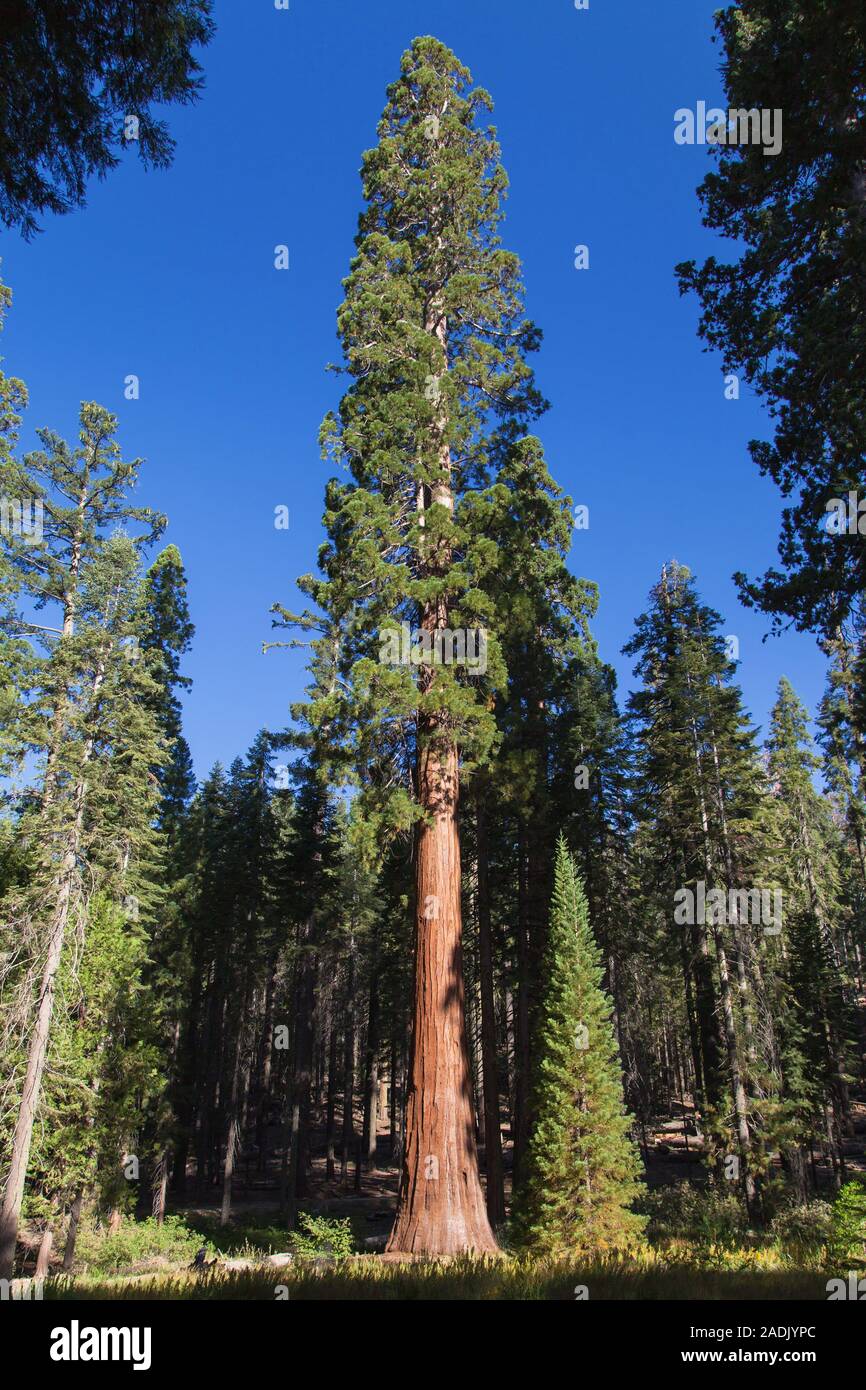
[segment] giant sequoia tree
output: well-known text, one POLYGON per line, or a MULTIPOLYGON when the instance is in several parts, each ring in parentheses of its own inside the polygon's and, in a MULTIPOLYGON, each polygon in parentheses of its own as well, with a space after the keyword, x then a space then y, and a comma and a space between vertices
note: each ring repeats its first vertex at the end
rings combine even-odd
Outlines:
POLYGON ((496 734, 489 696, 505 679, 492 599, 484 587, 497 556, 496 537, 478 534, 471 524, 471 500, 490 483, 542 405, 524 355, 538 343, 538 332, 523 316, 518 260, 500 246, 497 229, 506 182, 493 132, 480 123, 491 102, 451 52, 433 38, 421 38, 406 53, 379 126, 379 144, 364 156, 363 181, 366 203, 338 323, 351 384, 336 416, 325 421, 324 442, 351 480, 328 484, 323 580, 308 577, 301 585, 325 613, 339 679, 318 690, 312 716, 353 754, 365 792, 376 798, 382 828, 415 822, 416 999, 407 1101, 405 1158, 392 1249, 444 1253, 495 1248, 478 1175, 463 1007, 458 799, 461 765, 484 759, 496 734), (412 778, 402 784, 369 776, 387 750, 412 778), (459 659, 461 641, 479 654, 474 669, 459 659))

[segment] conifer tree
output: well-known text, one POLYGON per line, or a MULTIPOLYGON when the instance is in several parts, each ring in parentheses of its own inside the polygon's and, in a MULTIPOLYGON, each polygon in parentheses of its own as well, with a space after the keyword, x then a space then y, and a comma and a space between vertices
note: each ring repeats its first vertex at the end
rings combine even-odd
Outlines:
POLYGON ((692 892, 720 887, 727 903, 730 888, 753 888, 762 866, 755 863, 761 801, 761 777, 757 753, 719 627, 720 617, 700 602, 688 569, 675 563, 664 567, 660 583, 652 591, 650 609, 637 620, 636 634, 624 651, 639 657, 635 670, 645 685, 630 697, 629 710, 637 744, 634 807, 637 819, 647 827, 658 886, 657 910, 679 938, 686 991, 693 1001, 694 1069, 706 1124, 725 1145, 726 1088, 733 1103, 735 1145, 743 1191, 750 1208, 756 1197, 756 1178, 752 1170, 753 1120, 750 1114, 747 1067, 753 1051, 750 1040, 757 998, 761 992, 761 925, 709 911, 701 922, 696 911, 678 919, 674 910, 676 892, 692 892))
POLYGON ((190 618, 186 594, 187 582, 181 555, 176 546, 170 545, 161 551, 147 573, 145 591, 145 629, 141 643, 144 650, 159 653, 161 687, 156 705, 169 756, 168 764, 154 770, 162 786, 161 828, 171 837, 190 800, 194 787, 190 751, 182 732, 182 713, 177 691, 189 689, 192 683, 180 670, 180 660, 189 649, 195 630, 190 618))
POLYGON ((742 0, 717 11, 715 23, 723 54, 722 71, 729 110, 747 114, 760 108, 781 122, 781 147, 768 154, 762 141, 740 138, 710 147, 718 167, 707 174, 699 190, 706 225, 737 245, 736 258, 679 265, 681 291, 695 290, 701 303, 700 333, 708 344, 722 352, 725 371, 738 373, 765 399, 775 425, 774 438, 750 444, 753 461, 775 481, 786 500, 778 549, 781 563, 758 580, 736 575, 744 601, 772 615, 776 627, 791 623, 831 638, 848 614, 863 622, 864 552, 861 534, 835 534, 827 527, 827 505, 834 499, 848 501, 849 488, 862 500, 866 468, 866 375, 863 352, 866 294, 860 268, 865 257, 863 104, 866 97, 866 14, 859 0, 742 0))
POLYGON ((125 5, 124 0, 83 0, 72 10, 51 0, 30 0, 7 8, 0 37, 0 60, 9 77, 0 100, 0 222, 19 227, 27 238, 38 230, 37 214, 62 213, 84 204, 88 177, 103 176, 120 162, 119 150, 132 143, 138 148, 145 167, 169 166, 175 145, 157 111, 166 102, 188 103, 199 97, 202 81, 194 49, 209 42, 213 32, 212 0, 154 0, 145 7, 125 5))
POLYGON ((602 988, 602 957, 591 931, 585 892, 563 836, 557 843, 553 893, 543 968, 543 994, 539 1004, 533 1091, 534 1124, 528 1150, 527 1173, 518 1204, 516 1230, 520 1244, 538 1254, 558 1255, 630 1245, 639 1237, 644 1221, 630 1209, 641 1191, 640 1161, 629 1136, 630 1120, 624 1109, 619 1057, 611 1021, 611 1001, 602 988))
POLYGON ((29 545, 25 536, 14 537, 8 550, 22 598, 60 618, 59 629, 15 618, 15 624, 48 649, 34 676, 34 692, 26 708, 27 743, 42 760, 41 783, 28 825, 35 861, 31 882, 7 907, 7 929, 16 937, 15 980, 8 1017, 23 1046, 19 1096, 0 1226, 0 1277, 10 1276, 31 1142, 49 1044, 58 972, 69 933, 85 919, 87 878, 83 858, 90 823, 105 792, 109 764, 120 773, 135 766, 138 803, 147 798, 147 766, 158 759, 158 735, 152 727, 144 738, 146 717, 140 706, 152 697, 147 662, 135 662, 139 595, 138 554, 163 529, 165 519, 128 501, 141 461, 125 462, 115 439, 116 419, 100 407, 87 402, 81 408, 79 446, 73 449, 51 431, 39 432, 43 448, 20 463, 4 458, 0 491, 8 485, 13 495, 37 497, 44 505, 43 544, 29 545), (144 529, 135 537, 113 533, 123 525, 144 529))
MULTIPOLYGON (((768 742, 768 773, 773 791, 774 831, 778 847, 776 871, 784 893, 787 951, 784 964, 783 1027, 786 1090, 795 1101, 794 1132, 801 1149, 817 1134, 829 1150, 837 1187, 843 1174, 842 1137, 850 1125, 848 1057, 853 1023, 845 988, 847 971, 841 947, 843 909, 841 897, 839 835, 826 799, 816 790, 812 779, 820 763, 809 736, 806 712, 787 679, 780 680, 768 742)), ((805 1181, 795 1163, 793 1177, 801 1192, 805 1181)))
MULTIPOLYGON (((493 484, 466 501, 467 518, 479 542, 496 537, 497 544, 483 585, 495 604, 495 620, 509 677, 494 706, 500 741, 494 764, 478 771, 478 795, 487 799, 494 787, 501 806, 517 825, 513 851, 517 910, 513 928, 517 969, 514 1076, 515 1183, 519 1178, 530 1127, 531 1022, 537 992, 551 886, 556 827, 567 813, 562 803, 574 782, 574 771, 564 780, 556 775, 580 668, 596 659, 588 625, 598 603, 595 586, 573 576, 565 563, 572 537, 571 505, 550 476, 539 440, 531 436, 507 447, 493 484)), ((490 993, 482 977, 482 1010, 490 1014, 490 993)), ((488 1017, 485 1029, 489 1062, 491 1022, 488 1017)), ((487 1133, 487 1147, 497 1142, 492 1126, 487 1133)))
MULTIPOLYGON (((8 376, 0 366, 0 532, 3 542, 0 546, 0 770, 7 771, 23 753, 23 747, 18 718, 25 689, 29 650, 15 620, 20 581, 7 549, 6 540, 23 521, 25 507, 28 525, 31 519, 30 498, 20 495, 21 490, 15 486, 14 458, 23 411, 27 404, 27 389, 20 379, 8 376)), ((3 328, 6 312, 12 300, 11 290, 0 280, 0 332, 3 328)))
POLYGON ((845 896, 855 913, 855 928, 862 942, 866 920, 866 746, 862 713, 862 700, 866 685, 862 677, 863 656, 862 643, 855 647, 840 629, 833 639, 823 644, 829 659, 826 691, 818 711, 818 738, 823 754, 822 769, 827 790, 841 823, 845 826, 849 848, 849 861, 843 872, 848 885, 845 896))
POLYGON ((477 537, 464 513, 467 497, 484 484, 542 405, 524 358, 540 335, 523 317, 518 260, 499 245, 497 226, 506 182, 493 132, 480 124, 491 101, 449 50, 433 38, 421 38, 406 53, 379 127, 379 145, 364 156, 363 178, 366 201, 338 325, 352 384, 323 429, 323 442, 352 480, 328 484, 323 579, 305 578, 300 585, 323 612, 337 683, 318 687, 311 717, 329 726, 330 742, 350 754, 363 779, 388 744, 398 749, 413 782, 372 779, 386 833, 416 821, 416 998, 408 1096, 406 1149, 392 1249, 445 1253, 495 1249, 478 1176, 463 1004, 459 851, 457 813, 461 761, 484 759, 496 734, 487 693, 506 679, 490 600, 482 584, 495 555, 495 538, 477 537), (448 660, 455 631, 485 655, 475 666, 448 660), (403 622, 412 644, 408 663, 400 643, 403 622))

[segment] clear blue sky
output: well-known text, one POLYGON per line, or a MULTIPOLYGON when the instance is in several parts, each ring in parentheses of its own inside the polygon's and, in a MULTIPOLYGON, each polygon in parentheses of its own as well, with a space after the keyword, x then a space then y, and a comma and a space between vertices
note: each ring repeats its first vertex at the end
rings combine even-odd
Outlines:
POLYGON ((25 443, 40 424, 74 435, 79 400, 96 399, 119 414, 124 452, 145 457, 141 498, 166 512, 188 570, 196 640, 186 667, 195 684, 186 701, 186 730, 199 773, 246 750, 260 726, 280 729, 304 684, 302 653, 261 653, 273 600, 296 606, 295 577, 315 567, 327 466, 318 459, 317 426, 338 397, 339 381, 324 370, 339 355, 334 322, 360 207, 359 154, 373 142, 386 88, 413 36, 431 32, 453 48, 491 94, 511 188, 503 240, 523 259, 529 312, 546 334, 535 370, 553 408, 539 425, 553 476, 590 511, 590 530, 575 535, 571 565, 601 587, 596 633, 602 657, 616 664, 624 697, 631 665, 619 654, 663 561, 673 556, 696 572, 701 592, 740 641, 740 679, 754 720, 765 725, 779 675, 786 673, 812 710, 823 689, 823 660, 812 637, 793 634, 761 644, 767 621, 741 608, 730 577, 735 568, 758 573, 775 561, 780 497, 747 456, 747 441, 766 433, 766 417, 750 393, 725 401, 720 363, 696 338, 697 305, 678 296, 672 266, 720 247, 701 227, 695 189, 708 163, 707 149, 674 144, 674 111, 722 96, 711 18, 720 0, 593 0, 585 13, 566 0, 291 0, 290 12, 276 11, 271 0, 216 0, 217 36, 203 57, 207 88, 200 104, 168 114, 179 147, 171 171, 143 174, 134 156, 91 192, 85 211, 45 221, 43 234, 28 246, 9 232, 2 237, 3 275, 15 293, 3 346, 7 370, 24 378, 32 393, 25 443), (129 372, 141 379, 141 399, 125 402, 122 383, 129 372), (274 530, 273 511, 280 503, 290 508, 290 531, 274 530), (275 244, 290 247, 290 271, 273 269, 275 244), (590 247, 590 270, 572 266, 578 242, 590 247))

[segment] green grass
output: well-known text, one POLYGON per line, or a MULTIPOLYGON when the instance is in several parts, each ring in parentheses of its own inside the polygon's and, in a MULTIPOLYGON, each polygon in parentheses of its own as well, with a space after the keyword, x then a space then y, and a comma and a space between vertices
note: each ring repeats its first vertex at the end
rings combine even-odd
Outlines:
POLYGON ((826 1274, 757 1265, 747 1268, 701 1268, 692 1263, 670 1264, 652 1251, 628 1261, 616 1258, 587 1263, 578 1261, 540 1262, 505 1257, 405 1263, 385 1262, 371 1255, 347 1259, 330 1266, 296 1266, 286 1269, 248 1272, 168 1273, 132 1280, 86 1277, 48 1281, 45 1287, 45 1299, 178 1300, 303 1300, 466 1300, 575 1301, 575 1286, 586 1286, 590 1300, 826 1300, 826 1274))
POLYGON ((751 1300, 827 1300, 827 1277, 866 1264, 866 1214, 861 1189, 851 1186, 836 1200, 840 1214, 824 1202, 782 1208, 765 1230, 751 1230, 737 1202, 722 1193, 670 1189, 647 1198, 650 1240, 634 1249, 543 1260, 506 1252, 497 1257, 395 1262, 370 1254, 350 1254, 364 1239, 366 1222, 356 1214, 353 1233, 346 1218, 304 1215, 302 1232, 290 1235, 271 1212, 248 1214, 222 1228, 212 1212, 190 1212, 169 1217, 165 1223, 127 1221, 114 1236, 96 1224, 82 1234, 74 1273, 46 1281, 44 1297, 56 1300, 349 1300, 574 1301, 585 1286, 589 1300, 751 1300), (204 1245, 215 1265, 202 1274, 188 1269, 193 1253, 204 1245), (295 1251, 295 1263, 279 1269, 262 1264, 269 1252, 295 1251), (230 1256, 245 1256, 255 1267, 231 1272, 219 1263, 230 1256))

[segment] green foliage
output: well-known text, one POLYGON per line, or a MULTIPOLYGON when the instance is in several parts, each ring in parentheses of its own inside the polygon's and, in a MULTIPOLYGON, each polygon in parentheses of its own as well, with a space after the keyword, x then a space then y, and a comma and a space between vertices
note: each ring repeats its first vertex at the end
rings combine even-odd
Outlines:
POLYGON ((648 1234, 655 1240, 663 1241, 678 1237, 686 1240, 691 1247, 689 1257, 701 1263, 711 1265, 725 1262, 726 1257, 742 1248, 748 1235, 748 1222, 742 1204, 734 1193, 721 1191, 714 1187, 702 1188, 684 1183, 647 1193, 640 1203, 640 1208, 649 1218, 648 1234))
POLYGON ((853 1269, 866 1266, 866 1179, 859 1178, 845 1184, 838 1194, 833 1204, 828 1254, 830 1264, 833 1269, 853 1269))
POLYGON ((712 147, 718 167, 706 176, 699 191, 706 225, 737 245, 737 259, 722 263, 713 255, 698 269, 693 261, 677 267, 682 291, 695 290, 701 302, 700 332, 709 345, 722 351, 725 370, 738 372, 765 399, 775 424, 774 439, 750 444, 753 459, 790 500, 784 512, 779 546, 781 565, 755 583, 736 575, 746 602, 774 615, 778 627, 792 618, 798 627, 832 634, 848 612, 862 609, 862 538, 827 534, 825 503, 834 496, 846 500, 848 488, 863 492, 866 452, 866 383, 862 348, 866 318, 866 289, 860 269, 866 258, 866 221, 863 216, 863 105, 866 94, 866 12, 859 0, 742 0, 716 13, 727 107, 776 109, 783 114, 783 145, 774 158, 753 142, 712 147))
POLYGON ((784 893, 787 948, 784 960, 776 961, 775 1008, 782 1076, 781 1144, 805 1147, 825 1126, 828 1099, 840 1133, 847 1113, 848 1057, 852 1049, 854 1024, 845 995, 841 930, 845 917, 840 892, 840 857, 843 844, 828 801, 817 792, 812 779, 820 763, 812 748, 806 711, 788 681, 782 678, 772 715, 768 747, 768 774, 772 792, 770 826, 772 838, 773 872, 784 893))
POLYGON ((829 1203, 818 1200, 812 1202, 784 1207, 772 1220, 769 1231, 777 1250, 785 1263, 798 1268, 807 1268, 819 1264, 831 1238, 832 1207, 829 1203))
MULTIPOLYGON (((757 955, 759 926, 738 923, 736 929, 677 915, 676 894, 720 887, 722 893, 768 883, 761 847, 763 781, 758 752, 722 632, 720 616, 702 602, 689 569, 675 562, 666 563, 625 652, 636 657, 635 673, 643 683, 628 699, 629 719, 635 749, 632 809, 637 819, 635 875, 640 904, 634 918, 646 959, 654 973, 661 959, 679 976, 677 1014, 682 1010, 682 979, 687 991, 685 1046, 690 1049, 695 1072, 694 1095, 714 1162, 717 1155, 737 1153, 744 1189, 754 1183, 755 1156, 743 1131, 749 1124, 746 1058, 741 1038, 754 1023, 755 1004, 746 965, 757 955), (742 959, 745 987, 735 992, 731 987, 732 961, 742 959)), ((771 1032, 766 1032, 767 1055, 753 1055, 764 1093, 769 1089, 771 1032)))
POLYGON ((48 0, 28 0, 7 7, 0 44, 0 61, 7 76, 0 99, 0 219, 8 226, 19 226, 26 237, 38 230, 37 214, 62 213, 84 204, 87 179, 94 174, 101 177, 120 162, 119 150, 133 145, 146 167, 170 165, 174 143, 153 108, 169 102, 187 103, 195 99, 201 86, 200 67, 191 50, 210 41, 212 0, 151 0, 145 5, 130 6, 123 0, 78 0, 74 8, 48 0), (123 124, 129 113, 138 117, 137 139, 131 139, 123 124))
POLYGON ((76 1250, 76 1263, 92 1275, 104 1275, 133 1272, 138 1267, 156 1262, 190 1264, 202 1243, 200 1234, 190 1228, 182 1216, 168 1214, 162 1224, 151 1218, 143 1221, 125 1220, 115 1233, 89 1223, 85 1224, 79 1235, 76 1250))
POLYGON ((421 37, 403 55, 400 77, 390 86, 376 146, 363 157, 364 208, 338 324, 350 386, 322 429, 322 449, 346 477, 328 482, 320 572, 298 580, 316 609, 297 615, 278 607, 276 625, 313 634, 310 699, 294 709, 334 777, 358 777, 382 837, 407 831, 420 812, 411 795, 413 765, 424 743, 456 744, 467 764, 486 759, 498 741, 492 696, 506 687, 503 647, 508 617, 502 602, 502 558, 522 516, 546 544, 536 550, 524 542, 523 560, 534 567, 534 595, 551 579, 550 610, 561 604, 582 612, 589 600, 562 563, 569 530, 566 504, 547 473, 538 441, 524 434, 544 407, 526 360, 541 337, 524 315, 519 260, 503 248, 497 235, 507 181, 493 129, 485 123, 492 102, 450 50, 433 37, 421 37), (421 661, 397 665, 382 657, 383 635, 402 625, 486 633, 487 670, 471 675, 463 665, 421 661))
POLYGON ((302 1212, 299 1217, 300 1229, 294 1232, 291 1239, 294 1252, 302 1258, 330 1257, 343 1260, 354 1253, 354 1243, 350 1219, 333 1219, 302 1212))
POLYGON ((602 961, 589 924, 585 893, 564 839, 559 838, 549 930, 542 974, 544 989, 537 1016, 532 1132, 528 1157, 528 1171, 518 1195, 514 1234, 519 1245, 547 1256, 577 1250, 601 1250, 636 1244, 646 1223, 630 1209, 641 1191, 639 1158, 629 1136, 630 1118, 624 1111, 620 1064, 611 1022, 611 1001, 602 989, 602 961))

